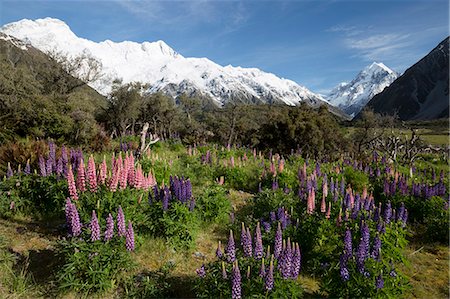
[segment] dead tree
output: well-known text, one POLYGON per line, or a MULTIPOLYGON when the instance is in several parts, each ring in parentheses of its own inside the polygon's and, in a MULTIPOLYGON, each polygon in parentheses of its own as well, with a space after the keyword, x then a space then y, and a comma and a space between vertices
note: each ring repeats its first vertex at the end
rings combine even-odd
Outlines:
POLYGON ((142 129, 141 134, 140 143, 139 148, 136 154, 137 159, 138 158, 141 157, 142 154, 147 151, 147 150, 151 144, 154 144, 159 141, 159 138, 150 134, 150 140, 147 144, 146 141, 147 134, 149 127, 149 123, 147 122, 146 121, 142 129))

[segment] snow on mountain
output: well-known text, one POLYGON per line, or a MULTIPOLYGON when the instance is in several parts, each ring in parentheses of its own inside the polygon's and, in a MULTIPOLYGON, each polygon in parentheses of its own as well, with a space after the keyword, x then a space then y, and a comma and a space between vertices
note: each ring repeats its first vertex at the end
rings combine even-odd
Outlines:
POLYGON ((354 116, 369 102, 372 97, 381 92, 395 80, 399 75, 382 63, 373 62, 373 63, 365 68, 349 83, 344 82, 335 87, 326 98, 331 104, 338 107, 348 114, 354 116))
POLYGON ((223 67, 206 58, 186 58, 175 51, 163 41, 139 43, 127 41, 117 43, 107 40, 99 43, 78 37, 73 33, 67 24, 60 20, 51 18, 33 20, 23 20, 5 25, 0 28, 0 32, 10 35, 29 43, 40 50, 47 53, 55 51, 69 57, 76 57, 80 55, 90 55, 102 63, 102 79, 90 84, 94 89, 103 94, 107 94, 111 89, 113 79, 122 79, 122 83, 135 82, 142 82, 150 85, 150 92, 162 91, 174 97, 183 93, 209 96, 220 105, 230 101, 240 101, 249 103, 266 102, 283 102, 289 105, 294 105, 304 101, 314 106, 322 104, 325 100, 320 96, 299 85, 293 81, 281 78, 269 73, 264 72, 256 68, 245 68, 229 66, 223 67))

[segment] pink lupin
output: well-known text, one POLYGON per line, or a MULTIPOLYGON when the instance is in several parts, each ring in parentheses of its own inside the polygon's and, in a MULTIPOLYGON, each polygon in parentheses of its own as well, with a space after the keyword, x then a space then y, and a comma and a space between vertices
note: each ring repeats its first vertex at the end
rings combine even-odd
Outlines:
POLYGON ((134 187, 137 189, 141 189, 143 186, 143 174, 142 169, 140 165, 138 165, 137 168, 134 180, 134 187))
POLYGON ((326 212, 326 204, 325 197, 322 197, 321 206, 321 212, 324 213, 326 212))
POLYGON ((283 172, 285 163, 284 159, 283 158, 279 160, 278 168, 278 172, 281 173, 283 172))
POLYGON ((323 198, 326 198, 328 195, 328 187, 327 182, 325 179, 322 187, 323 191, 322 189, 323 198))
POLYGON ((113 169, 115 169, 113 173, 111 178, 109 187, 110 191, 114 192, 118 190, 117 189, 119 181, 121 171, 121 167, 122 166, 118 165, 113 169))
POLYGON ((69 164, 67 178, 70 197, 73 200, 78 200, 77 190, 76 187, 74 177, 72 170, 72 168, 69 164))
POLYGON ((76 183, 77 189, 81 192, 82 192, 86 191, 85 178, 85 168, 83 159, 81 158, 80 162, 77 169, 77 174, 76 183))
POLYGON ((107 167, 106 158, 104 155, 102 163, 100 166, 99 171, 99 183, 103 185, 105 184, 107 172, 107 167))
POLYGON ((123 167, 121 169, 119 181, 120 189, 122 190, 126 188, 127 186, 128 168, 127 161, 129 160, 125 158, 123 167))
POLYGON ((89 190, 92 192, 97 192, 97 178, 96 173, 95 162, 92 154, 89 158, 88 163, 88 167, 87 171, 88 181, 89 190))
POLYGON ((325 218, 328 219, 330 218, 331 214, 331 201, 329 201, 328 204, 328 210, 327 210, 325 218))

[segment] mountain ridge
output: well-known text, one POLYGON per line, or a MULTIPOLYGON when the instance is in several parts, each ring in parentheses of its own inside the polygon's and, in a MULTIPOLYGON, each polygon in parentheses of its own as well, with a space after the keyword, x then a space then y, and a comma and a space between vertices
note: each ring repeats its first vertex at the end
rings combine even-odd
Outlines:
POLYGON ((256 68, 245 68, 229 66, 222 66, 206 58, 197 58, 185 57, 175 51, 163 41, 137 43, 128 41, 118 43, 107 40, 98 43, 76 36, 65 22, 57 19, 47 18, 35 20, 23 20, 2 26, 0 31, 27 42, 44 52, 50 52, 55 50, 69 56, 74 56, 84 54, 90 55, 101 62, 104 71, 102 79, 89 85, 104 95, 111 91, 112 82, 119 77, 124 83, 135 82, 146 83, 150 85, 149 92, 156 92, 160 91, 175 97, 185 93, 190 94, 197 93, 212 98, 219 107, 231 101, 241 101, 247 103, 284 103, 290 105, 296 105, 301 102, 305 102, 314 107, 327 103, 325 99, 291 80, 280 78, 273 74, 264 72, 256 68))

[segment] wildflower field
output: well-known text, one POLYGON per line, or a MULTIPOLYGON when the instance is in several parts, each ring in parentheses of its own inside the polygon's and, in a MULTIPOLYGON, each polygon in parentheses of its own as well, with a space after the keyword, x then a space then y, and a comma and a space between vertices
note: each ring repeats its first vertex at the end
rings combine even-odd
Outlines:
POLYGON ((78 297, 123 298, 396 298, 444 298, 448 297, 449 185, 448 156, 425 153, 410 166, 389 161, 383 153, 374 152, 362 160, 350 157, 312 159, 295 150, 288 155, 242 147, 210 144, 186 146, 175 140, 157 142, 141 156, 135 155, 139 140, 131 136, 126 142, 114 143, 109 151, 100 153, 46 142, 29 150, 22 160, 16 159, 4 167, 5 174, 0 183, 0 298, 78 297))

